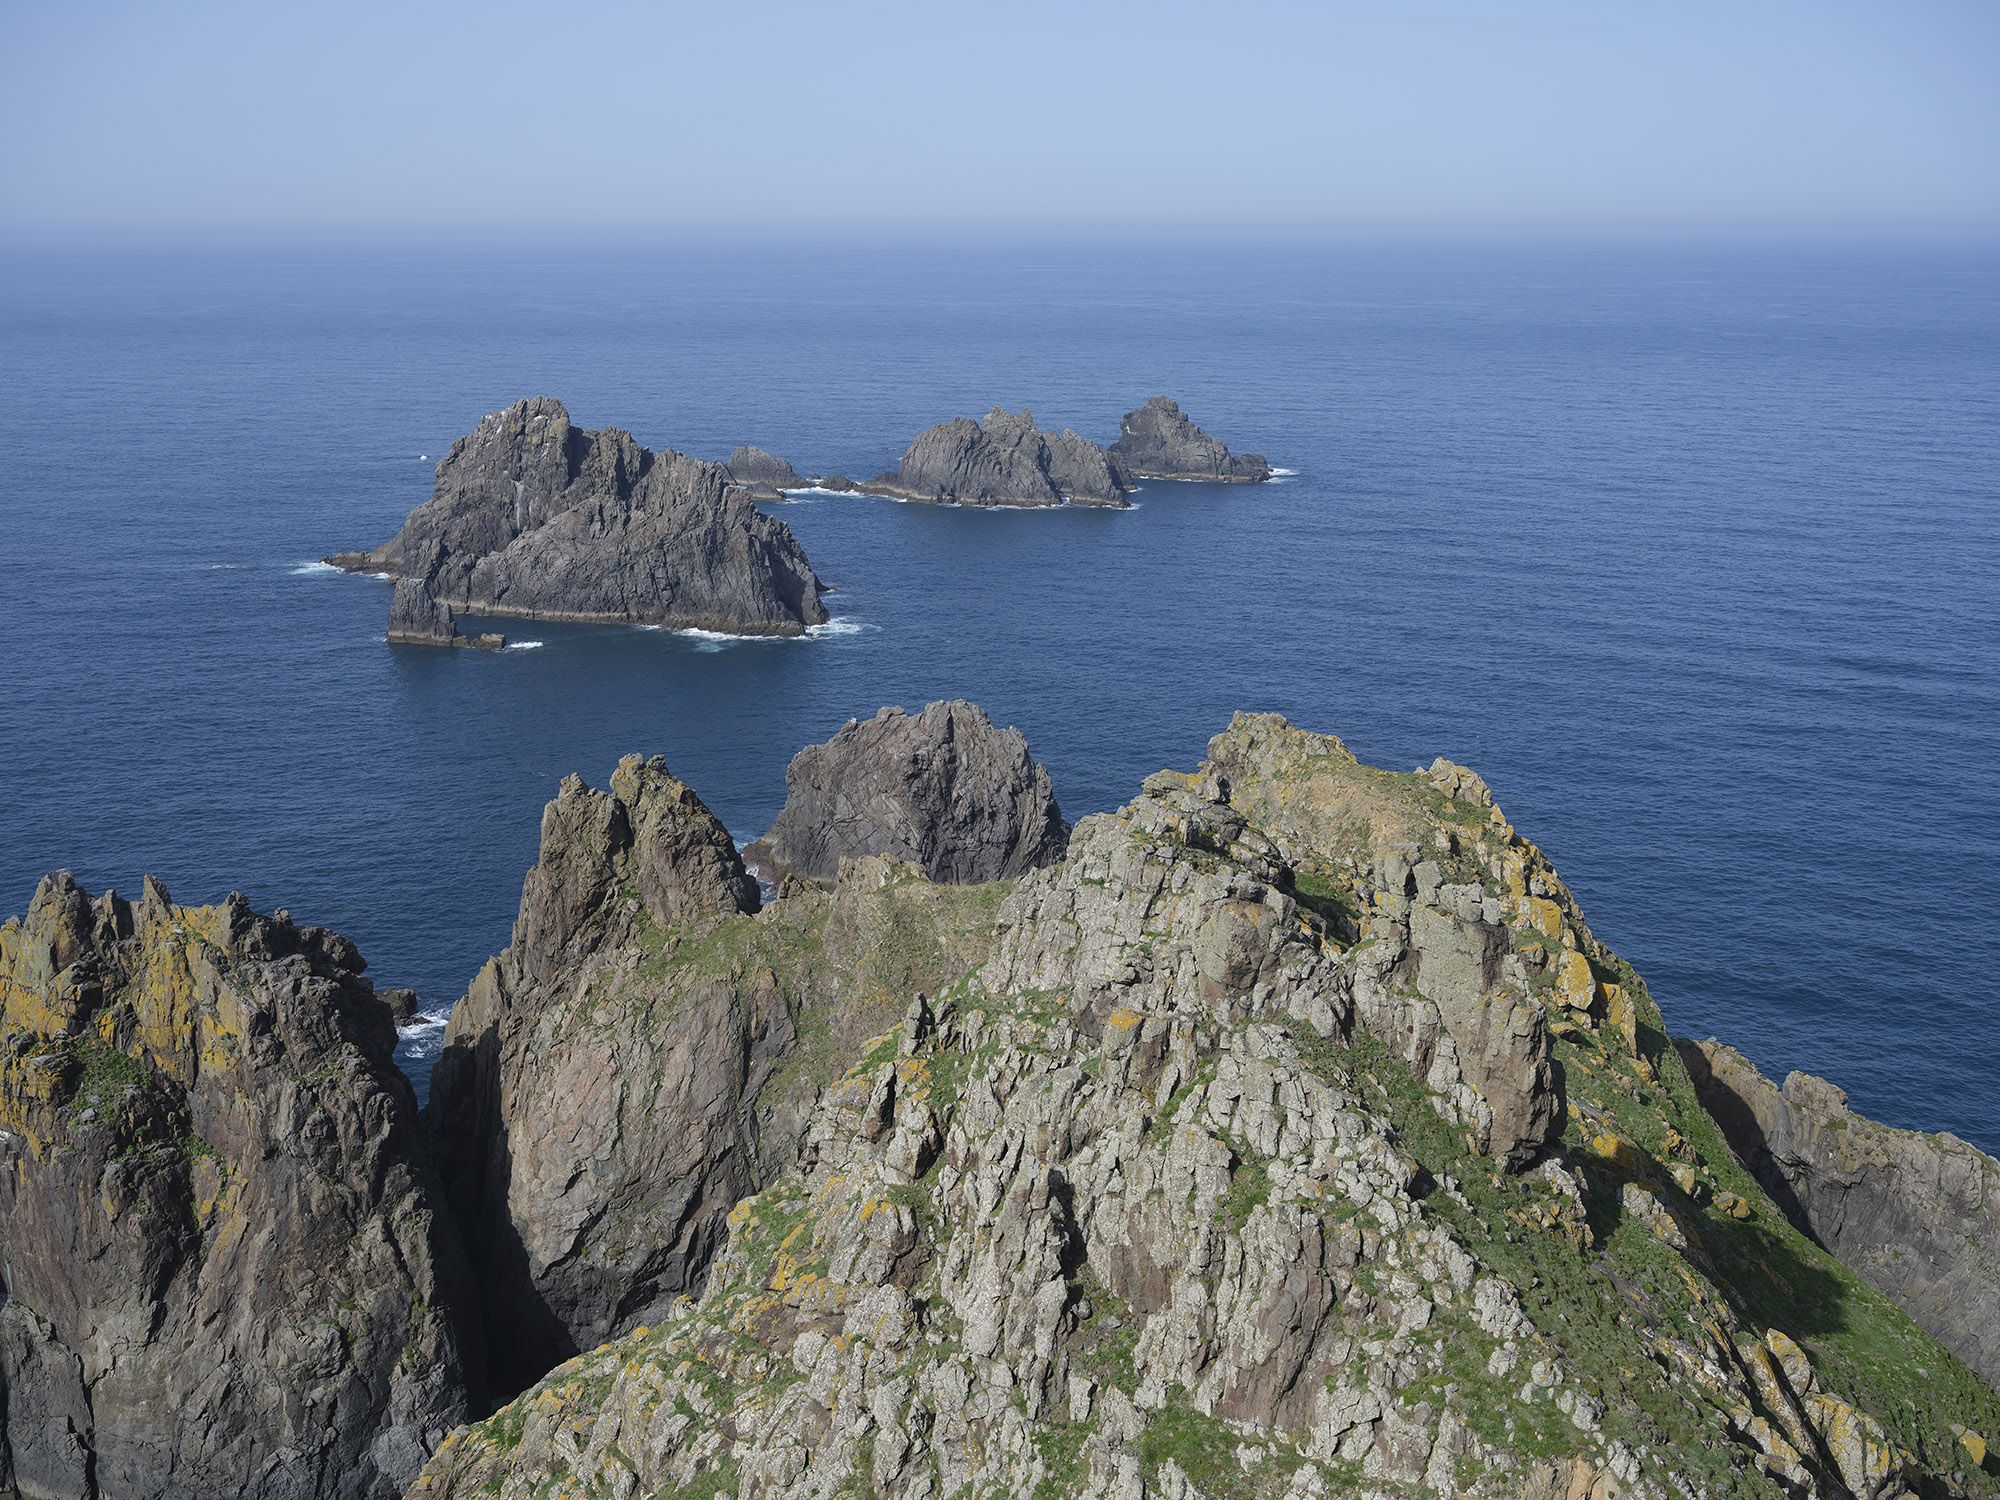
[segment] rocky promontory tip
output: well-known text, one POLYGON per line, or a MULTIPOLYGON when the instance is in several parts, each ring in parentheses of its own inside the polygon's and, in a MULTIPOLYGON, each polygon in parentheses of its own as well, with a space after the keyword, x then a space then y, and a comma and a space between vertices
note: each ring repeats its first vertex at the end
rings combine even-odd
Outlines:
POLYGON ((1227 446, 1195 425, 1172 398, 1157 395, 1123 418, 1120 434, 1108 454, 1121 473, 1129 478, 1234 483, 1254 483, 1270 479, 1273 471, 1262 455, 1232 454, 1227 446))
POLYGON ((1072 432, 1044 433, 1026 410, 1014 415, 997 406, 979 423, 962 417, 927 428, 908 447, 897 470, 877 477, 865 487, 871 493, 932 503, 983 506, 1047 507, 1065 504, 1124 507, 1128 489, 1101 448, 1072 432))
POLYGON ((963 883, 1010 878, 1059 859, 1069 837, 1045 767, 1031 758, 1026 740, 1017 729, 996 727, 977 704, 934 701, 917 714, 886 707, 868 721, 850 721, 828 741, 798 751, 787 772, 787 801, 770 831, 745 851, 746 859, 773 880, 787 874, 831 880, 847 857, 884 856, 914 865, 933 881, 963 883))
MULTIPOLYGON (((748 634, 795 635, 827 620, 821 584, 787 526, 757 510, 754 494, 726 468, 670 451, 653 453, 622 430, 574 428, 561 402, 538 396, 489 415, 438 464, 434 498, 413 511, 396 537, 367 553, 338 553, 326 560, 347 570, 390 574, 398 580, 389 638, 407 644, 460 644, 452 613, 640 623, 748 634)), ((764 455, 751 465, 772 473, 764 455)))

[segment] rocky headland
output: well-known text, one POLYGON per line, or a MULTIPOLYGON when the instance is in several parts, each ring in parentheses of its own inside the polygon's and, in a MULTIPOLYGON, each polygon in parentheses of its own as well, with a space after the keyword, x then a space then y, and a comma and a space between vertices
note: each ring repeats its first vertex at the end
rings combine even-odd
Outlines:
POLYGON ((538 396, 486 417, 438 464, 433 498, 412 512, 397 535, 372 551, 336 554, 326 560, 351 571, 388 574, 398 580, 388 633, 395 642, 460 644, 455 613, 640 623, 748 634, 796 635, 827 620, 820 582, 788 527, 757 509, 754 492, 724 467, 670 451, 653 453, 622 430, 574 428, 561 402, 538 396))
MULTIPOLYGON (((690 989, 785 995, 754 1054, 733 1020, 700 1060, 647 1061, 593 1087, 650 1093, 659 1077, 704 1076, 750 1194, 721 1215, 706 1266, 676 1265, 688 1292, 571 1359, 437 1452, 413 1496, 534 1495, 557 1488, 671 1495, 1514 1496, 1870 1496, 1995 1494, 1982 1441, 2000 1422, 1995 1392, 1878 1290, 1797 1229, 1728 1147, 1638 976, 1593 935, 1569 890, 1468 769, 1442 761, 1411 775, 1362 767, 1339 743, 1266 716, 1240 716, 1193 773, 1159 773, 1121 811, 1082 820, 1059 861, 987 886, 941 886, 878 859, 849 860, 833 889, 800 884, 756 914, 706 901, 694 922, 626 936, 578 969, 558 962, 510 1025, 548 1028, 515 1051, 522 1080, 554 1046, 599 1067, 640 1023, 678 1047, 707 1028, 680 1021, 690 989), (813 951, 856 882, 908 894, 862 949, 918 952, 903 986, 860 979, 828 1010, 780 974, 837 973, 843 960, 813 951), (849 1008, 858 994, 881 1029, 862 1037, 849 1008)), ((588 1182, 626 1155, 564 1120, 508 1152, 523 1180, 588 1182)), ((727 1190, 687 1195, 696 1212, 624 1222, 655 1242, 714 1211, 727 1190)), ((512 1085, 522 1127, 561 1087, 512 1085)), ((716 1138, 657 1105, 661 1130, 686 1143, 716 1138)), ((690 1146, 654 1177, 685 1177, 712 1147, 690 1146)), ((577 1214, 586 1242, 604 1216, 577 1214)))
POLYGON ((859 722, 802 755, 793 831, 835 869, 786 879, 766 902, 724 828, 662 761, 628 757, 600 792, 571 777, 547 807, 512 937, 454 1010, 421 1123, 389 1061, 392 1011, 341 938, 244 907, 178 908, 154 885, 135 907, 52 877, 0 939, 4 1435, 0 1488, 39 1495, 381 1496, 464 1497, 1204 1496, 1789 1497, 2000 1496, 2000 1396, 1979 1372, 1999 1166, 1958 1142, 1881 1130, 1810 1079, 1776 1090, 1726 1050, 1670 1042, 1643 979, 1592 932, 1573 894, 1472 771, 1448 761, 1392 774, 1272 715, 1238 715, 1192 771, 1154 774, 1126 806, 1038 840, 1059 813, 1024 745, 964 703, 859 722))
POLYGON ((1256 483, 1270 479, 1273 471, 1262 455, 1232 454, 1227 446, 1196 426, 1173 399, 1158 395, 1124 417, 1119 436, 1108 452, 1111 461, 1128 486, 1137 479, 1193 481, 1216 483, 1256 483))
POLYGON ((1060 858, 1069 834, 1045 767, 1033 760, 1019 730, 996 728, 981 707, 962 701, 934 702, 915 715, 885 707, 868 721, 851 720, 827 742, 798 751, 787 770, 787 801, 770 830, 743 852, 747 861, 774 884, 790 875, 823 880, 835 878, 846 859, 874 855, 916 866, 931 882, 962 883, 1011 878, 1060 858))
POLYGON ((981 422, 962 417, 930 427, 913 439, 896 470, 879 476, 863 487, 869 493, 932 503, 980 506, 1047 507, 1065 504, 1124 507, 1130 484, 1121 479, 1104 450, 1071 431, 1048 433, 1037 428, 1029 411, 1011 414, 996 406, 981 422))

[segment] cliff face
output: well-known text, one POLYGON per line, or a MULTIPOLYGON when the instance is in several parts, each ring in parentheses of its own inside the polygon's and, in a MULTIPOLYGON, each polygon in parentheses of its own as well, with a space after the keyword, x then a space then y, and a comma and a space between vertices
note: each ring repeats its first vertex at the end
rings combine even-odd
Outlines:
POLYGON ((1159 773, 1123 811, 1079 823, 1063 861, 1015 881, 986 961, 954 983, 905 987, 899 1015, 813 1104, 790 1165, 735 1208, 699 1294, 571 1362, 439 1452, 411 1494, 529 1496, 556 1484, 611 1492, 756 1496, 1159 1495, 1820 1496, 1995 1492, 1960 1430, 1994 1431, 2000 1399, 1867 1286, 1795 1231, 1738 1164, 1706 1114, 1639 978, 1597 941, 1541 852, 1514 832, 1477 776, 1446 761, 1404 776, 1361 767, 1338 742, 1266 717, 1239 717, 1194 774, 1159 773))
POLYGON ((996 406, 981 423, 963 417, 931 427, 913 439, 896 472, 880 476, 866 487, 873 492, 936 503, 1041 507, 1067 503, 1124 507, 1129 486, 1114 470, 1104 450, 1069 431, 1045 435, 1025 410, 1015 416, 996 406))
POLYGON ((65 873, 42 881, 26 917, 0 926, 0 1004, 8 1046, 0 1065, 0 1254, 7 1282, 0 1312, 0 1491, 39 1497, 378 1497, 399 1494, 440 1438, 482 1400, 479 1351, 459 1317, 466 1274, 421 1153, 414 1098, 394 1063, 395 1026, 344 938, 251 913, 239 896, 216 908, 179 907, 151 880, 137 906, 108 893, 92 901, 65 873))
POLYGON ((1235 483, 1261 482, 1270 478, 1273 470, 1261 455, 1236 455, 1224 444, 1195 425, 1174 400, 1163 396, 1152 398, 1122 419, 1120 435, 1108 452, 1113 465, 1122 475, 1139 478, 1235 483))
POLYGON ((915 715, 887 707, 869 721, 850 721, 825 744, 806 747, 794 757, 787 771, 787 800, 772 828, 744 854, 774 876, 790 873, 817 879, 833 878, 845 858, 874 854, 915 865, 932 881, 961 883, 1010 878, 1060 858, 1069 830, 1057 804, 1046 768, 1033 760, 1019 730, 996 728, 981 708, 964 701, 932 703, 915 715))
POLYGON ((1821 1079, 1794 1071, 1780 1089, 1733 1049, 1712 1040, 1676 1042, 1705 1104, 1741 1159, 1794 1223, 1910 1312, 1914 1319, 1992 1384, 2000 1385, 2000 1256, 1994 1251, 2000 1224, 2000 1163, 1956 1136, 1923 1134, 1884 1126, 1849 1111, 1843 1091, 1821 1079))
MULTIPOLYGON (((421 621, 438 606, 485 614, 636 622, 790 636, 827 619, 820 584, 789 528, 761 512, 725 468, 669 451, 655 455, 622 431, 575 429, 561 403, 542 396, 489 415, 439 463, 434 497, 411 513, 398 535, 371 552, 339 554, 328 560, 353 570, 392 573, 399 579, 396 608, 406 620, 421 621)), ((432 613, 429 624, 398 637, 416 641, 451 639, 432 613)))
POLYGON ((955 979, 982 953, 995 900, 987 891, 944 892, 881 860, 850 863, 834 890, 791 897, 765 912, 725 830, 659 761, 624 760, 604 794, 571 777, 543 816, 540 860, 526 880, 512 944, 484 969, 451 1015, 426 1117, 481 1287, 498 1388, 511 1391, 574 1352, 664 1313, 678 1296, 698 1288, 733 1204, 791 1164, 804 1113, 831 1063, 892 1017, 910 990, 955 979))

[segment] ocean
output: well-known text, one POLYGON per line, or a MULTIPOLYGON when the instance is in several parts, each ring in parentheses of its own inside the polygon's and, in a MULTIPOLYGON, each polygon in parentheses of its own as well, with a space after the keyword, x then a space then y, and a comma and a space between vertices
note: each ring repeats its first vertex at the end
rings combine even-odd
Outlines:
MULTIPOLYGON (((380 982, 410 984, 439 1015, 507 938, 544 803, 572 770, 601 785, 622 753, 662 753, 743 840, 775 816, 790 754, 880 706, 966 696, 1026 732, 1071 817, 1119 805, 1154 768, 1192 766, 1235 708, 1275 709, 1397 769, 1445 755, 1478 768, 1517 827, 1548 849, 1599 933, 1642 971, 1678 1033, 1723 1036, 1768 1070, 1824 1073, 1874 1117, 2000 1146, 2000 1055, 1991 1026, 2000 957, 2000 371, 2000 257, 1971 251, 1604 248, 817 246, 25 252, 0 255, 0 786, 0 912, 22 911, 41 873, 69 866, 92 891, 157 873, 184 902, 241 891, 355 938, 380 982), (983 512, 814 495, 776 506, 832 586, 837 627, 802 641, 729 641, 634 629, 510 621, 502 654, 387 647, 384 584, 328 572, 315 558, 384 540, 430 491, 435 461, 485 413, 537 392, 561 397, 576 421, 712 458, 753 440, 811 472, 878 473, 925 424, 1002 403, 1108 442, 1126 409, 1168 392, 1210 431, 1290 472, 1264 487, 1147 484, 1132 511, 983 512)), ((438 1027, 408 1033, 405 1061, 422 1088, 438 1027)))

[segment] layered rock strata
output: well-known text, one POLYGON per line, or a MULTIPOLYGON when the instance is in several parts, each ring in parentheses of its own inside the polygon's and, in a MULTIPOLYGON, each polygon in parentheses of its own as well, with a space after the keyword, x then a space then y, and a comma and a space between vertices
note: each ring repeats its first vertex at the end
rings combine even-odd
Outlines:
POLYGON ((960 883, 1010 878, 1060 858, 1068 835, 1046 768, 1031 758, 1026 740, 1017 729, 995 727, 982 708, 963 701, 932 703, 916 714, 885 707, 868 721, 851 720, 828 741, 797 752, 787 771, 787 801, 769 832, 745 851, 745 858, 773 882, 788 874, 830 880, 850 856, 878 855, 915 865, 932 881, 960 883))
POLYGON ((821 584, 788 527, 763 513, 725 467, 669 451, 654 454, 620 429, 576 429, 559 401, 538 396, 488 416, 438 464, 434 498, 411 513, 398 535, 370 552, 337 554, 327 560, 348 570, 390 574, 399 580, 391 617, 391 639, 450 645, 457 637, 452 611, 498 616, 631 622, 752 634, 796 635, 827 619, 821 584))
POLYGON ((180 907, 151 879, 136 905, 108 892, 93 899, 61 873, 43 880, 25 918, 0 926, 0 1263, 6 1274, 0 1340, 0 1492, 33 1497, 302 1500, 399 1495, 445 1432, 481 1409, 481 1368, 459 1245, 423 1156, 415 1100, 394 1062, 395 1019, 367 982, 355 948, 334 933, 252 913, 239 895, 216 907, 180 907))

